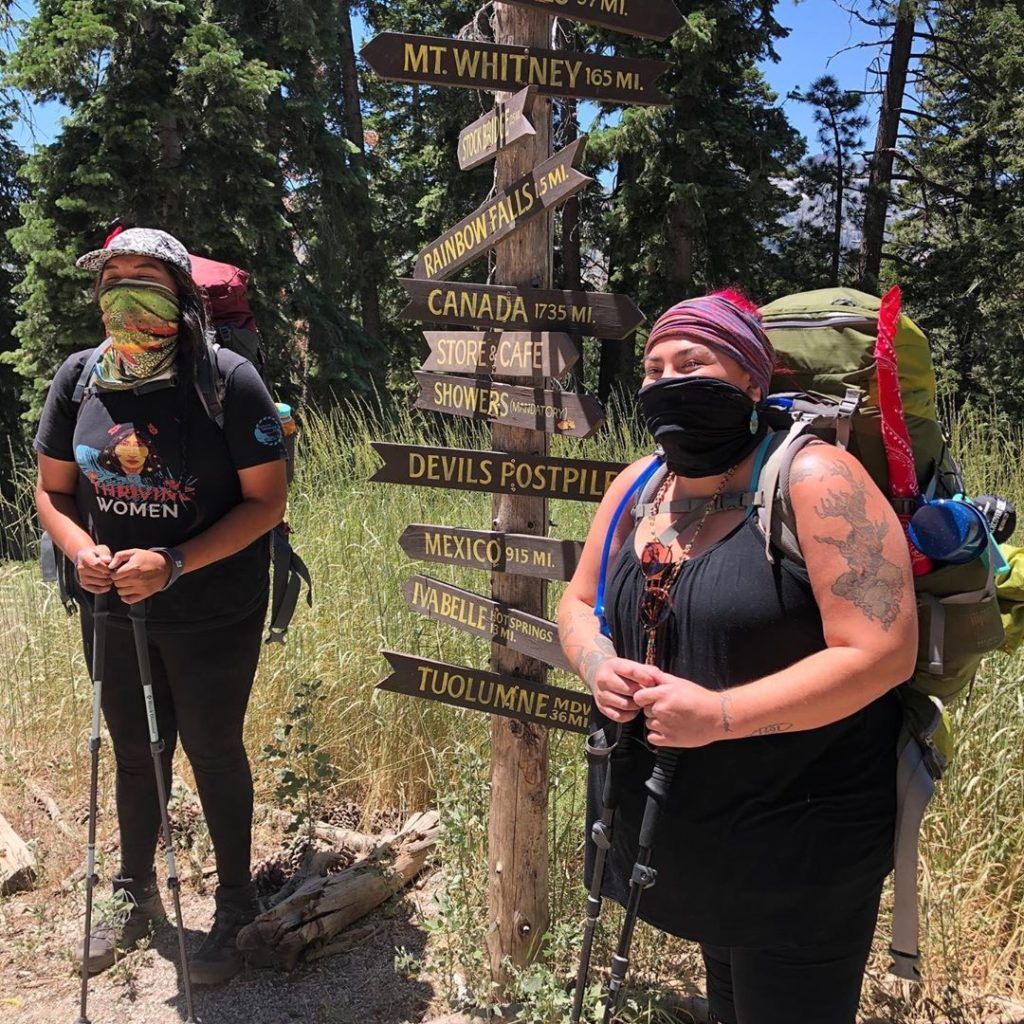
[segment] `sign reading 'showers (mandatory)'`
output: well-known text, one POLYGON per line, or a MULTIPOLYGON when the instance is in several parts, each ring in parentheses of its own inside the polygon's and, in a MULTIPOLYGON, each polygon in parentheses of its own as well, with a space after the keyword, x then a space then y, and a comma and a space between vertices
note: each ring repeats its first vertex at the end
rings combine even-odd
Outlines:
POLYGON ((547 433, 586 438, 592 436, 603 424, 605 419, 602 408, 594 398, 566 392, 560 392, 417 372, 416 376, 421 391, 415 403, 416 409, 447 413, 472 419, 543 431, 547 433))
POLYGON ((594 180, 576 170, 585 150, 586 136, 582 136, 498 194, 489 199, 473 213, 433 242, 419 255, 414 272, 415 279, 445 280, 517 230, 522 224, 562 203, 594 180))
POLYGON ((586 694, 511 676, 503 676, 487 671, 455 666, 419 657, 384 650, 382 654, 392 666, 392 673, 377 685, 376 689, 437 701, 461 708, 502 716, 582 734, 586 733, 591 700, 586 694))
POLYGON ((507 92, 514 92, 531 85, 544 95, 596 100, 612 104, 668 105, 670 101, 655 85, 657 78, 671 66, 667 62, 641 59, 609 57, 460 39, 386 32, 377 36, 361 50, 362 56, 380 77, 396 81, 507 92))

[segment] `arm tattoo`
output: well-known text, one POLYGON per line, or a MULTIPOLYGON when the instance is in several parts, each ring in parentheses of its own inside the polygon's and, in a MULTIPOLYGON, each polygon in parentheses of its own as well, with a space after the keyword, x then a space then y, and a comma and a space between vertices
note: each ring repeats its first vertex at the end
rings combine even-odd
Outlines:
POLYGON ((725 733, 731 733, 732 729, 733 719, 729 712, 729 701, 730 699, 728 694, 722 693, 720 700, 720 705, 722 726, 725 733))
POLYGON ((750 734, 753 736, 767 736, 780 734, 789 731, 792 727, 792 723, 774 723, 755 730, 750 734))
POLYGON ((816 534, 816 541, 838 549, 850 568, 832 584, 831 591, 838 596, 853 603, 872 621, 879 621, 887 633, 899 615, 904 584, 903 571, 883 555, 883 543, 890 526, 883 520, 872 521, 867 514, 864 484, 855 483, 848 467, 836 465, 836 469, 853 485, 851 490, 830 490, 827 497, 822 498, 815 510, 820 519, 842 519, 851 530, 843 540, 816 534))
POLYGON ((611 641, 599 632, 595 632, 596 620, 593 612, 585 609, 578 609, 567 613, 560 618, 560 631, 563 648, 569 660, 581 678, 592 690, 594 676, 605 661, 616 656, 615 648, 611 641))

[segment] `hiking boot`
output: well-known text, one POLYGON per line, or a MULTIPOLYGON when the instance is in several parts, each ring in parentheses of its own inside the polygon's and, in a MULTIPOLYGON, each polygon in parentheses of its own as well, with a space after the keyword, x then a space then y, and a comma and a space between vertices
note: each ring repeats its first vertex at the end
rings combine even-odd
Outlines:
POLYGON ((251 882, 240 886, 218 886, 215 895, 215 915, 211 929, 204 939, 196 955, 190 959, 189 974, 193 983, 201 985, 223 983, 237 974, 243 965, 244 957, 238 949, 235 941, 239 931, 259 914, 255 884, 251 882))
POLYGON ((104 971, 114 964, 117 954, 123 954, 131 950, 158 926, 166 921, 166 915, 154 877, 141 883, 131 878, 113 878, 113 892, 115 896, 120 893, 131 907, 127 915, 112 915, 113 920, 101 920, 91 929, 87 951, 84 942, 78 951, 79 962, 87 956, 87 968, 90 975, 104 971))

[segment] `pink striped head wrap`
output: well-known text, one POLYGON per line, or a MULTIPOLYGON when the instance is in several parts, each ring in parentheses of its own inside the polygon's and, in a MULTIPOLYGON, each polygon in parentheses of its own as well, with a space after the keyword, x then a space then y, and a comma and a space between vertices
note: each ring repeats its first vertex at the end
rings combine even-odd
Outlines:
POLYGON ((763 398, 768 396, 775 360, 775 351, 755 312, 748 312, 723 295, 711 295, 682 302, 666 311, 654 325, 645 348, 645 357, 656 344, 669 338, 687 338, 704 344, 733 358, 752 375, 754 383, 760 387, 763 398))

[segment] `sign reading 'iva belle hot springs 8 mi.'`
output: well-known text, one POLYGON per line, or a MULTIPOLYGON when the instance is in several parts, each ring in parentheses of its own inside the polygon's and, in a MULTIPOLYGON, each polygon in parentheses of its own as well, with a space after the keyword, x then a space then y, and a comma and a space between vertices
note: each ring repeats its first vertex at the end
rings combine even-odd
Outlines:
POLYGON ((403 279, 402 283, 410 300, 402 316, 424 322, 506 330, 546 330, 599 337, 610 341, 629 338, 644 321, 644 316, 629 297, 615 294, 403 279))
POLYGON ((655 85, 657 78, 671 66, 667 62, 641 59, 611 57, 506 45, 480 41, 387 32, 379 35, 362 49, 361 55, 380 77, 396 81, 504 92, 515 92, 532 84, 543 95, 589 99, 614 104, 668 105, 670 101, 655 85))
POLYGON ((585 152, 586 136, 582 136, 487 201, 474 212, 429 245, 420 253, 414 271, 414 279, 445 280, 517 230, 521 225, 562 203, 594 180, 576 170, 585 152))
POLYGON ((536 87, 530 87, 522 90, 507 101, 498 101, 492 109, 460 133, 457 152, 461 170, 469 170, 487 163, 506 147, 536 134, 535 129, 529 118, 537 92, 536 87))
POLYGON ((551 434, 587 438, 593 435, 604 423, 603 410, 596 400, 588 396, 453 377, 416 372, 420 393, 415 403, 416 409, 447 413, 477 420, 542 431, 551 434))
POLYGON ((569 672, 573 670, 560 646, 557 626, 549 620, 517 610, 503 603, 488 599, 469 591, 416 574, 406 584, 403 592, 408 605, 414 610, 430 618, 504 647, 508 647, 551 666, 569 672))
POLYGON ((449 665, 428 659, 385 650, 381 652, 391 665, 392 671, 375 689, 441 702, 457 707, 512 718, 545 726, 585 734, 591 702, 589 695, 512 676, 502 676, 491 672, 449 665))
POLYGON ((372 446, 386 463, 371 478, 372 482, 391 483, 546 498, 599 502, 625 465, 606 462, 504 453, 371 442, 372 446))
POLYGON ((422 369, 430 372, 475 374, 480 376, 541 377, 562 378, 580 359, 580 351, 569 335, 562 333, 532 332, 478 332, 452 330, 423 332, 431 352, 422 369))

